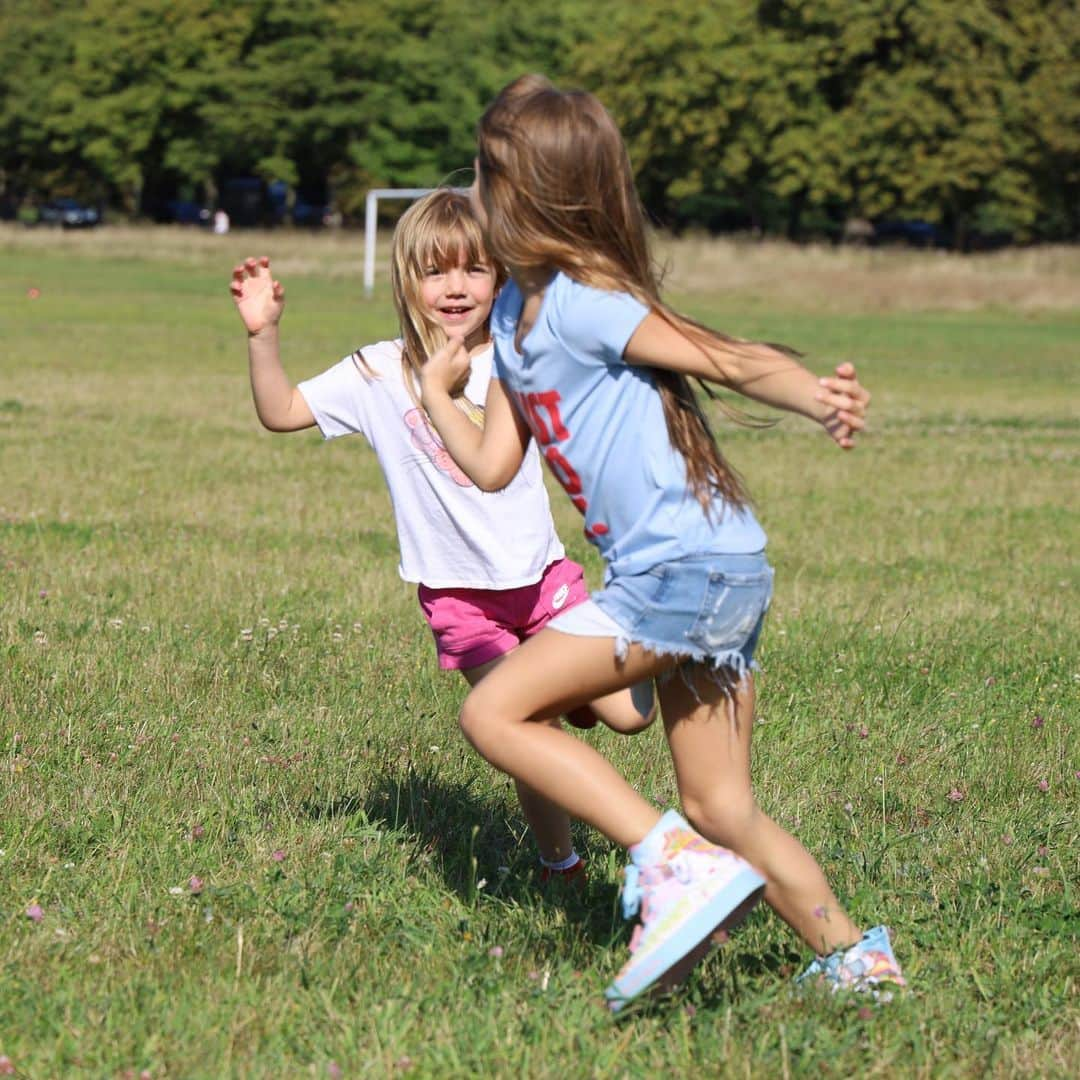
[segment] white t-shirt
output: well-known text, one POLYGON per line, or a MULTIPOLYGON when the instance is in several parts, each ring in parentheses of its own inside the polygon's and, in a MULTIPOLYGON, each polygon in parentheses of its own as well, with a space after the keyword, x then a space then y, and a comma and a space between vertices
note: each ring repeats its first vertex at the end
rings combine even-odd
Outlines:
MULTIPOLYGON (((531 440, 520 472, 503 491, 480 491, 455 463, 421 409, 415 404, 404 382, 401 359, 402 342, 396 339, 365 347, 360 351, 376 378, 368 376, 359 365, 359 354, 350 355, 319 376, 298 385, 325 439, 356 433, 364 434, 377 456, 391 496, 400 550, 399 573, 403 579, 436 588, 511 589, 535 583, 549 564, 565 554, 554 528, 536 444, 531 440)), ((465 395, 475 403, 484 403, 492 370, 493 351, 490 347, 474 357, 465 395)))

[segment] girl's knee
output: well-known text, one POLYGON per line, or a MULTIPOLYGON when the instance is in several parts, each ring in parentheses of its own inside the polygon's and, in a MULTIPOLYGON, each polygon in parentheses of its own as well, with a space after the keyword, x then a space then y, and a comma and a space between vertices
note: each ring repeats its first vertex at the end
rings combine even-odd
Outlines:
POLYGON ((683 806, 686 817, 692 826, 708 840, 726 847, 738 849, 747 835, 754 827, 759 812, 752 795, 734 796, 722 790, 699 796, 683 796, 683 806))
POLYGON ((607 726, 618 734, 627 735, 636 735, 641 733, 651 726, 654 717, 643 717, 637 713, 608 722, 607 726))
POLYGON ((659 715, 652 680, 645 680, 623 691, 607 695, 576 711, 590 716, 593 722, 599 719, 610 729, 620 734, 633 735, 646 730, 659 715))
POLYGON ((643 732, 651 726, 657 715, 657 709, 654 703, 646 712, 639 711, 631 705, 618 711, 613 718, 604 717, 607 726, 620 734, 633 735, 643 732))
POLYGON ((485 711, 479 703, 474 700, 475 695, 471 693, 466 697, 459 714, 459 726, 468 741, 477 749, 482 751, 482 746, 486 717, 485 711))
POLYGON ((467 740, 484 756, 490 760, 490 751, 497 742, 500 732, 505 733, 509 719, 504 711, 499 709, 475 690, 466 697, 459 715, 459 725, 467 740))

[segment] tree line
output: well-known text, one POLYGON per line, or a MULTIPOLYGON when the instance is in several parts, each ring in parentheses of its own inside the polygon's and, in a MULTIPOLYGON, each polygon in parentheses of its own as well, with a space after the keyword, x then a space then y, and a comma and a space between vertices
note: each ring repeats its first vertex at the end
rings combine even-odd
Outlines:
POLYGON ((477 116, 503 83, 526 70, 545 72, 560 85, 581 85, 602 97, 625 132, 644 204, 659 222, 671 227, 744 228, 796 237, 836 233, 853 220, 920 219, 963 247, 977 237, 1072 240, 1080 236, 1080 6, 1071 0, 546 0, 251 0, 0 0, 0 197, 10 205, 66 193, 144 216, 178 196, 213 203, 230 176, 279 181, 310 202, 332 201, 347 220, 358 216, 368 187, 423 186, 467 176, 477 116))

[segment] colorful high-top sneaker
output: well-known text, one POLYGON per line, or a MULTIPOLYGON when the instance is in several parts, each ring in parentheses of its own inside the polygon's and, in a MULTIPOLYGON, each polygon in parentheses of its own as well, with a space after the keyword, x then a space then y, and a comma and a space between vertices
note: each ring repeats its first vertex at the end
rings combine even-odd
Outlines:
POLYGON ((797 984, 821 984, 832 991, 849 990, 860 992, 872 992, 876 998, 879 992, 876 988, 883 983, 890 983, 900 987, 907 985, 892 949, 887 928, 878 926, 867 931, 859 942, 845 949, 837 950, 827 956, 816 958, 796 980, 797 984))
POLYGON ((652 866, 627 866, 622 896, 624 915, 629 919, 640 910, 641 923, 635 930, 630 944, 631 958, 604 993, 613 1012, 656 983, 666 989, 678 984, 709 949, 714 933, 737 926, 762 897, 766 881, 746 862, 725 848, 711 844, 689 827, 680 816, 670 811, 660 823, 668 826, 663 833, 663 850, 660 860, 652 866))

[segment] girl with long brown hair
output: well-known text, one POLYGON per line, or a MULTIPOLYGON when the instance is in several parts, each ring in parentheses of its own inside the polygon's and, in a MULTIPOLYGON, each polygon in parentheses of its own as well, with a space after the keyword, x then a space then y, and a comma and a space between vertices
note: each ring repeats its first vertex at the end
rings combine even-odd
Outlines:
POLYGON ((860 989, 903 980, 883 926, 863 934, 841 909, 813 856, 757 807, 751 789, 750 750, 754 702, 752 657, 771 595, 772 571, 764 555, 765 539, 741 480, 722 457, 688 380, 710 380, 760 402, 812 417, 846 450, 863 427, 869 396, 848 363, 819 381, 783 347, 737 340, 683 317, 663 303, 650 258, 645 224, 621 135, 600 102, 586 92, 560 92, 539 76, 525 76, 503 90, 480 120, 473 198, 489 250, 512 275, 492 314, 497 376, 490 384, 482 433, 456 411, 448 394, 468 360, 453 343, 434 355, 421 373, 422 400, 451 454, 479 487, 494 491, 511 481, 532 439, 585 519, 586 534, 607 560, 606 584, 589 602, 554 620, 468 695, 460 719, 467 737, 489 761, 629 849, 623 910, 642 913, 627 962, 606 993, 614 1009, 655 983, 675 981, 703 954, 714 931, 736 924, 761 895, 819 955, 805 975, 860 989), (593 748, 539 721, 557 712, 648 677, 657 677, 663 717, 686 820, 672 810, 661 816, 593 748))
MULTIPOLYGON (((480 490, 457 467, 435 435, 419 402, 419 376, 431 352, 453 339, 468 359, 449 396, 468 424, 481 424, 492 361, 489 321, 493 298, 506 276, 488 256, 467 196, 442 188, 414 203, 401 218, 394 233, 391 278, 402 337, 362 347, 319 375, 293 386, 280 359, 279 325, 284 309, 284 289, 272 275, 269 258, 249 259, 234 269, 230 289, 247 332, 251 386, 258 419, 273 432, 299 431, 317 425, 326 439, 362 433, 377 454, 391 497, 400 548, 399 576, 417 584, 418 600, 433 632, 440 668, 459 671, 472 686, 555 615, 587 600, 581 565, 566 558, 552 521, 538 457, 530 454, 519 477, 496 496, 480 490)), ((573 848, 566 810, 518 784, 519 799, 540 850, 541 880, 562 876, 580 882, 583 864, 573 848)), ((569 711, 569 721, 586 728, 600 720, 624 734, 640 730, 652 720, 650 694, 639 688, 569 711)))

